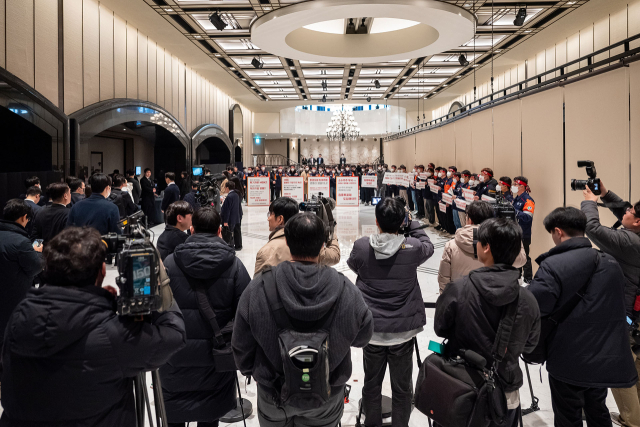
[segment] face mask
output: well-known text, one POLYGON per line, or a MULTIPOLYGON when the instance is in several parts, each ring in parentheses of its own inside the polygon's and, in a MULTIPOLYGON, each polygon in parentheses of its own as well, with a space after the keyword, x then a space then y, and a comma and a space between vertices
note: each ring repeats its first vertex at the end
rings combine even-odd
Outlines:
POLYGON ((430 177, 432 176, 432 173, 431 172, 427 172, 427 176, 430 177))
POLYGON ((416 169, 413 169, 412 172, 415 173, 416 171, 416 169))
POLYGON ((344 169, 341 169, 342 172, 344 172, 344 169))
POLYGON ((284 171, 281 169, 279 169, 278 172, 281 173, 284 171))
POLYGON ((512 186, 511 188, 511 192, 515 194, 517 194, 519 190, 518 186, 512 186))
POLYGON ((371 173, 374 171, 371 169, 369 169, 368 172, 371 173))
POLYGON ((309 169, 310 168, 305 168, 305 171, 308 171, 309 169))
POLYGON ((265 167, 262 167, 261 170, 264 171, 265 171, 265 167))
POLYGON ((453 172, 448 171, 446 174, 447 177, 451 177, 452 173, 453 172))
POLYGON ((484 175, 482 175, 478 177, 479 182, 484 182, 485 178, 484 175))
POLYGON ((292 168, 290 169, 292 173, 293 172, 295 171, 295 168, 292 168))
POLYGON ((392 174, 393 173, 396 171, 393 167, 391 170, 392 174))
POLYGON ((316 170, 312 170, 312 173, 316 173, 316 170))
POLYGON ((500 185, 496 185, 496 190, 497 192, 501 192, 502 190, 502 186, 500 185))
POLYGON ((480 185, 480 181, 479 180, 475 180, 474 183, 475 187, 476 186, 480 185))

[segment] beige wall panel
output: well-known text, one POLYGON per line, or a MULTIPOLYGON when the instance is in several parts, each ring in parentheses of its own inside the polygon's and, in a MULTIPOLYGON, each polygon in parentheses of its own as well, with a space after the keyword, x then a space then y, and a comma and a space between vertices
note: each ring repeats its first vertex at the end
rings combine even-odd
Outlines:
POLYGON ((58 105, 58 12, 57 3, 49 0, 34 0, 35 10, 35 88, 46 97, 54 104, 58 105))
POLYGON ((197 84, 196 73, 191 69, 191 83, 192 91, 191 106, 189 114, 191 115, 192 125, 192 129, 196 129, 198 125, 197 120, 197 84))
MULTIPOLYGON (((638 30, 634 33, 628 33, 628 24, 627 9, 626 7, 610 14, 610 40, 611 44, 618 42, 638 33, 638 30)), ((611 56, 623 53, 625 47, 621 46, 611 50, 611 56)))
MULTIPOLYGON (((545 62, 545 71, 548 71, 553 69, 557 66, 555 61, 556 57, 555 48, 555 44, 554 46, 546 50, 545 55, 546 53, 545 62)), ((555 77, 555 74, 548 74, 545 79, 546 80, 551 79, 555 77)))
POLYGON ((68 114, 83 108, 83 89, 82 84, 83 80, 82 65, 82 0, 66 0, 63 12, 64 40, 64 111, 68 114))
POLYGON ((148 38, 147 45, 147 97, 150 102, 157 103, 157 60, 156 62, 157 54, 157 46, 155 42, 148 38))
POLYGON ((472 172, 477 173, 483 168, 488 167, 493 168, 493 137, 492 110, 490 109, 475 114, 470 117, 472 121, 472 172))
POLYGON ((204 122, 208 124, 208 123, 212 123, 211 106, 211 101, 212 97, 211 88, 209 82, 203 79, 204 97, 204 122))
MULTIPOLYGON (((566 62, 572 61, 578 59, 580 56, 580 33, 576 33, 567 39, 567 55, 566 62)), ((573 71, 579 68, 579 66, 577 63, 567 68, 569 69, 564 71, 573 71)))
POLYGON ((194 128, 192 123, 191 110, 192 96, 191 73, 191 69, 187 67, 185 69, 185 87, 186 97, 185 101, 186 109, 186 122, 185 126, 189 134, 194 128))
MULTIPOLYGON (((584 198, 581 191, 570 191, 570 178, 586 179, 585 169, 576 167, 577 160, 592 160, 596 162, 598 175, 609 189, 624 197, 629 194, 629 172, 627 166, 629 162, 629 112, 627 70, 624 68, 565 86, 566 176, 565 184, 567 205, 578 207, 584 198), (603 156, 603 147, 607 152, 603 156), (599 102, 592 102, 595 98, 599 102)), ((600 214, 603 224, 612 225, 616 220, 612 214, 603 209, 600 214)))
MULTIPOLYGON (((559 66, 565 64, 567 61, 567 44, 566 40, 556 44, 555 55, 556 53, 555 63, 559 66)), ((556 71, 556 77, 560 76, 560 71, 556 71)))
POLYGON ((546 61, 546 51, 540 51, 536 56, 536 74, 540 74, 546 71, 547 70, 546 61))
MULTIPOLYGON (((508 176, 512 178, 522 174, 521 167, 521 121, 520 100, 516 100, 493 108, 493 169, 496 174, 502 176, 508 176)), ((473 172, 479 172, 474 169, 473 172)))
POLYGON ((35 82, 34 65, 34 8, 33 0, 5 0, 6 4, 6 54, 7 70, 26 82, 33 87, 35 82))
MULTIPOLYGON (((522 130, 522 155, 524 160, 523 165, 523 175, 527 177, 532 191, 532 196, 536 203, 532 228, 532 240, 530 256, 533 260, 541 254, 549 250, 554 245, 550 235, 546 232, 542 223, 545 216, 557 207, 562 206, 563 202, 563 193, 559 184, 563 179, 563 89, 557 88, 523 98, 521 104, 522 130)), ((537 264, 533 263, 534 274, 537 268, 537 264)))
POLYGON ((179 59, 173 55, 172 58, 172 112, 177 119, 179 112, 179 81, 180 77, 179 68, 179 59))
POLYGON ((444 149, 443 144, 443 138, 442 127, 439 127, 430 131, 431 137, 429 141, 430 143, 430 157, 427 162, 433 163, 437 166, 442 166, 443 160, 443 153, 444 149))
MULTIPOLYGON (((454 121, 455 129, 456 156, 454 165, 461 171, 465 169, 472 169, 472 160, 473 156, 472 147, 472 117, 467 117, 455 122, 454 121)), ((446 165, 445 167, 452 166, 450 165, 446 165)))
MULTIPOLYGON (((609 41, 610 36, 609 19, 608 15, 594 23, 593 37, 594 41, 594 51, 596 51, 606 47, 610 44, 609 41)), ((600 61, 609 57, 609 53, 604 53, 596 56, 594 62, 600 61)))
POLYGON ((172 56, 168 51, 164 51, 164 95, 165 99, 164 102, 164 106, 169 112, 173 114, 173 102, 172 79, 173 79, 172 72, 172 56))
POLYGON ((114 19, 113 12, 100 4, 99 15, 100 13, 100 47, 99 51, 100 59, 100 100, 104 100, 114 98, 114 19))
POLYGON ((203 103, 202 102, 202 82, 200 77, 196 72, 195 76, 196 86, 196 127, 203 124, 202 107, 203 103))
MULTIPOLYGON (((580 58, 594 51, 593 47, 594 45, 593 35, 594 37, 593 25, 592 25, 580 31, 580 46, 579 50, 580 54, 580 58)), ((584 67, 588 65, 586 60, 580 62, 580 67, 584 67)))
POLYGON ((5 3, 3 0, 0 4, 0 67, 6 68, 6 28, 5 24, 6 20, 6 12, 5 3))
POLYGON ((429 159, 430 155, 429 148, 429 139, 431 131, 427 131, 425 132, 421 132, 416 135, 416 161, 418 164, 422 164, 426 167, 430 161, 429 159))
MULTIPOLYGON (((630 203, 636 203, 640 198, 640 61, 630 65, 629 69, 630 79, 630 91, 631 95, 630 100, 631 115, 630 130, 631 180, 631 190, 630 203)), ((618 194, 622 197, 625 198, 622 194, 618 194)))
POLYGON ((114 15, 113 37, 114 43, 114 80, 115 98, 127 98, 127 29, 126 22, 117 15, 114 15))
MULTIPOLYGON (((634 0, 633 2, 629 2, 628 7, 628 24, 627 35, 630 36, 640 33, 640 0, 634 0)), ((640 40, 635 40, 629 44, 631 49, 640 47, 640 40)))
POLYGON ((148 84, 147 80, 148 74, 148 55, 147 36, 140 33, 138 33, 137 60, 137 66, 138 98, 142 100, 148 100, 148 84))
POLYGON ((82 44, 83 48, 84 106, 94 104, 100 100, 100 41, 99 26, 100 20, 98 2, 95 0, 83 0, 83 33, 82 44))
POLYGON ((186 90, 185 73, 185 66, 182 62, 179 65, 179 106, 178 119, 182 125, 186 128, 187 126, 185 110, 186 102, 185 94, 186 90))
MULTIPOLYGON (((515 68, 512 68, 510 73, 511 75, 511 85, 518 83, 520 81, 518 78, 518 67, 513 67, 515 68)), ((510 93, 517 92, 518 90, 519 89, 515 88, 511 90, 510 93)))
POLYGON ((280 113, 255 113, 254 118, 253 133, 276 133, 280 132, 280 113))
POLYGON ((445 167, 445 168, 455 164, 456 158, 456 151, 455 140, 456 142, 455 128, 454 124, 450 124, 442 127, 442 141, 441 162, 441 166, 445 167))
MULTIPOLYGON (((532 57, 527 60, 527 78, 530 78, 536 75, 537 75, 537 55, 532 57)), ((538 83, 534 81, 530 81, 527 86, 532 86, 538 83)))
POLYGON ((138 32, 136 28, 127 23, 126 29, 127 33, 126 41, 127 59, 127 98, 138 99, 138 60, 137 56, 138 46, 138 32))
POLYGON ((165 53, 163 48, 159 45, 157 45, 156 68, 156 103, 161 106, 166 108, 165 97, 165 53))
POLYGON ((526 76, 526 67, 524 62, 519 64, 518 63, 517 72, 517 81, 519 82, 524 80, 526 76))

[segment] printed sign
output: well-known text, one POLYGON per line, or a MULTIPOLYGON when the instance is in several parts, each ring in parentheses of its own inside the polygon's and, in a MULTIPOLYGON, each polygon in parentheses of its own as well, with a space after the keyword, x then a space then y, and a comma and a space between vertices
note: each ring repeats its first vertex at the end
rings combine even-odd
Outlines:
POLYGON ((304 177, 290 177, 282 176, 282 197, 287 197, 295 199, 299 203, 304 201, 304 177))
POLYGON ((428 173, 426 172, 422 173, 419 173, 419 177, 422 179, 427 179, 428 177, 428 173))
POLYGON ((359 192, 358 177, 338 177, 336 180, 336 206, 359 206, 359 192))
POLYGON ((400 173, 402 174, 398 174, 400 179, 400 182, 397 184, 404 187, 409 187, 412 176, 408 173, 400 173))
POLYGON ((474 190, 468 189, 462 189, 464 198, 465 200, 470 202, 474 201, 474 190))
POLYGON ((383 184, 391 185, 395 185, 395 173, 387 172, 385 172, 383 179, 383 184))
POLYGON ((496 202, 495 198, 489 197, 491 196, 483 195, 481 199, 481 200, 486 201, 490 203, 496 203, 496 202))
POLYGON ((377 188, 377 176, 375 175, 372 176, 368 175, 363 175, 362 178, 362 187, 365 188, 377 188))
POLYGON ((376 225, 362 225, 362 236, 367 236, 375 234, 378 234, 378 229, 376 225))
POLYGON ((457 208, 462 210, 466 211, 467 203, 467 201, 465 200, 459 199, 455 199, 455 204, 457 208))
POLYGON ((430 184, 429 187, 430 187, 430 191, 435 194, 440 193, 438 192, 442 189, 441 188, 433 184, 430 184))
POLYGON ((430 185, 435 185, 436 183, 435 179, 427 179, 427 183, 430 185))
POLYGON ((445 203, 440 202, 438 203, 440 211, 444 213, 446 213, 447 207, 445 203))
POLYGON ((426 187, 426 183, 423 181, 419 181, 417 182, 416 183, 416 189, 425 189, 426 187))
POLYGON ((269 206, 270 202, 270 183, 268 177, 247 177, 247 206, 269 206))
POLYGON ((443 193, 442 196, 442 201, 449 205, 452 203, 453 197, 452 195, 447 193, 443 193))
POLYGON ((308 197, 317 196, 322 193, 323 197, 330 197, 330 181, 329 177, 308 177, 308 197))

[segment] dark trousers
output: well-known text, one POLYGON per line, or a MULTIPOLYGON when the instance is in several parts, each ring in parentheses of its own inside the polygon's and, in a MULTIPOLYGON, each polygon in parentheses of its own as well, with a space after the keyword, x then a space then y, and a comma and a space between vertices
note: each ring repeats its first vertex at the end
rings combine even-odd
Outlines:
POLYGON ((242 242, 241 227, 241 223, 236 223, 233 230, 234 236, 234 248, 238 250, 242 248, 242 242))
POLYGON ((413 390, 412 383, 412 375, 413 339, 405 343, 394 346, 385 346, 367 345, 363 350, 365 378, 362 393, 362 403, 366 427, 380 427, 382 423, 381 403, 382 397, 381 390, 387 366, 389 366, 392 394, 392 427, 404 427, 408 426, 412 405, 413 390))
POLYGON ((281 189, 281 187, 272 187, 271 190, 271 199, 272 201, 275 200, 280 197, 281 189))
POLYGON ((421 190, 420 190, 416 192, 416 196, 417 206, 418 216, 423 217, 425 216, 425 205, 421 190))
MULTIPOLYGON (((219 423, 220 422, 216 421, 214 422, 199 422, 197 423, 197 427, 218 427, 219 423)), ((185 427, 187 423, 168 423, 168 427, 185 427)))
POLYGON ((261 427, 334 427, 338 426, 342 417, 344 409, 344 393, 336 393, 331 396, 328 402, 315 409, 305 410, 286 406, 282 407, 277 407, 274 403, 273 398, 270 392, 262 386, 258 384, 257 409, 258 420, 261 427))
POLYGON ((531 237, 522 239, 522 241, 526 256, 526 262, 523 268, 524 272, 523 275, 525 281, 531 281, 533 276, 531 259, 529 255, 530 248, 531 242, 531 237))
POLYGON ((549 375, 549 379, 554 417, 554 423, 555 427, 583 427, 582 412, 584 410, 588 427, 611 427, 612 423, 607 406, 606 407, 607 388, 591 388, 576 386, 558 380, 549 375))
POLYGON ((412 211, 416 210, 414 205, 413 198, 413 192, 415 191, 410 188, 407 189, 408 199, 408 206, 410 211, 412 211))
POLYGON ((435 213, 436 205, 435 201, 432 199, 425 199, 425 205, 426 211, 425 209, 426 216, 431 224, 435 224, 436 217, 435 213))

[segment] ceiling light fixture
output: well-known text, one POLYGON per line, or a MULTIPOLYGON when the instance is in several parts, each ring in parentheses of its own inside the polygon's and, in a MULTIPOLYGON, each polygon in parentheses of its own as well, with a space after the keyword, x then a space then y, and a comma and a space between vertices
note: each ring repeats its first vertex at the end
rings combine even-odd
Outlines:
POLYGON ((468 66, 469 64, 469 62, 464 54, 461 54, 458 59, 460 65, 464 66, 468 66))
POLYGON ((327 98, 326 99, 326 95, 327 94, 323 95, 321 102, 322 100, 322 102, 326 102, 327 98))
POLYGON ((527 9, 525 8, 520 8, 517 13, 516 16, 515 21, 514 19, 513 24, 516 26, 523 26, 525 22, 527 15, 527 9))
POLYGON ((371 102, 371 98, 369 95, 367 98, 367 102, 371 102))
POLYGON ((264 64, 261 59, 262 58, 256 57, 254 57, 251 62, 252 66, 257 69, 262 69, 264 65, 264 64))
POLYGON ((218 12, 216 12, 209 16, 209 21, 220 31, 224 30, 227 26, 227 23, 223 21, 218 12))
POLYGON ((360 134, 360 129, 354 118, 352 111, 339 110, 334 112, 326 130, 326 134, 330 141, 354 141, 360 134))
POLYGON ((381 84, 380 84, 379 80, 376 79, 374 82, 376 89, 380 89, 381 88, 381 84))
POLYGON ((356 34, 368 34, 368 31, 366 26, 365 23, 366 18, 362 18, 361 24, 359 26, 356 32, 356 34))
POLYGON ((346 30, 346 34, 356 34, 356 30, 355 25, 353 21, 353 18, 350 18, 346 30))

